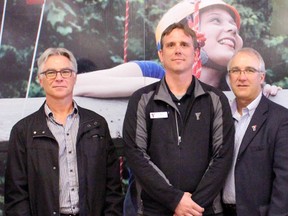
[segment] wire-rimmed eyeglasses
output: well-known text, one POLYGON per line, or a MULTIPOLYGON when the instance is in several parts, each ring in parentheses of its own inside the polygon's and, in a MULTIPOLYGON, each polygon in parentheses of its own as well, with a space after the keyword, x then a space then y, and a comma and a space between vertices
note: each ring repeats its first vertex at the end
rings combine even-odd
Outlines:
POLYGON ((243 69, 237 68, 233 68, 228 71, 231 74, 237 76, 241 74, 242 73, 246 75, 251 75, 256 73, 260 73, 261 71, 256 69, 252 67, 247 67, 243 69))

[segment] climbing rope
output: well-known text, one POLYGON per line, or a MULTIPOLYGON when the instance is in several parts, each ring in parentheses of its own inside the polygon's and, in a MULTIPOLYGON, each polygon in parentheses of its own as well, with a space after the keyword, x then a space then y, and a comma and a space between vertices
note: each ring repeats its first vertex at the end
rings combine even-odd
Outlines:
POLYGON ((123 58, 124 62, 127 62, 127 56, 128 40, 128 36, 129 28, 128 30, 129 24, 129 0, 126 0, 126 8, 125 13, 126 11, 125 18, 125 22, 124 37, 124 56, 123 58))
MULTIPOLYGON (((193 22, 188 23, 188 24, 196 33, 197 34, 199 30, 199 11, 199 5, 201 1, 202 0, 195 0, 194 5, 195 3, 193 17, 193 22)), ((202 66, 201 61, 200 51, 201 47, 199 47, 199 49, 196 53, 195 60, 194 58, 193 70, 193 74, 198 78, 200 77, 201 73, 202 66)))

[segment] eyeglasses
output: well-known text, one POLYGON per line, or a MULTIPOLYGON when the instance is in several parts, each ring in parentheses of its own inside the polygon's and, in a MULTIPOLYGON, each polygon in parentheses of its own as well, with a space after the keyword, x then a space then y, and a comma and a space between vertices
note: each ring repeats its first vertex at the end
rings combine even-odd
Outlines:
POLYGON ((43 72, 39 73, 42 75, 45 75, 47 79, 54 79, 56 78, 58 73, 60 73, 61 77, 63 78, 67 78, 71 77, 71 76, 74 71, 71 69, 63 69, 58 71, 56 70, 48 69, 50 70, 47 70, 43 72))
POLYGON ((237 76, 241 74, 242 73, 249 76, 249 75, 253 75, 253 74, 261 72, 261 71, 258 70, 252 67, 248 67, 242 70, 238 68, 233 68, 227 72, 231 73, 230 74, 237 76))

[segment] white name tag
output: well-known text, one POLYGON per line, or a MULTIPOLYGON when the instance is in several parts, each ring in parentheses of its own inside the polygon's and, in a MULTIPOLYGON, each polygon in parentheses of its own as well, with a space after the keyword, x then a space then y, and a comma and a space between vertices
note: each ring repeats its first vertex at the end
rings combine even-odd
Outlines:
POLYGON ((150 115, 151 120, 152 119, 167 118, 168 118, 168 112, 151 112, 150 115))

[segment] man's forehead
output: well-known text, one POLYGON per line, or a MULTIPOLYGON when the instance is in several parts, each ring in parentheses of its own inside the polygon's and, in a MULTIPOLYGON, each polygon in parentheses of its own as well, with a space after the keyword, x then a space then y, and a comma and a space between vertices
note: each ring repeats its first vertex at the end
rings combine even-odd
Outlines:
POLYGON ((61 55, 52 55, 48 57, 47 58, 45 62, 45 64, 48 63, 53 63, 51 64, 55 63, 55 64, 59 62, 67 63, 71 63, 70 59, 68 57, 61 55))
POLYGON ((163 39, 164 43, 175 42, 175 43, 178 42, 178 43, 180 42, 191 43, 193 42, 192 37, 183 33, 183 36, 179 37, 179 35, 172 35, 172 33, 169 33, 171 34, 165 36, 163 39))
POLYGON ((52 67, 59 68, 64 68, 72 66, 72 61, 71 63, 70 59, 65 56, 61 55, 53 55, 49 56, 46 60, 43 65, 45 69, 46 67, 50 68, 54 68, 52 67))
POLYGON ((233 58, 232 63, 231 61, 231 66, 250 66, 257 65, 259 64, 259 60, 258 60, 257 56, 251 53, 243 52, 236 54, 233 58))
POLYGON ((164 40, 164 43, 187 43, 192 44, 192 40, 181 40, 183 39, 175 40, 171 39, 169 40, 164 40))

